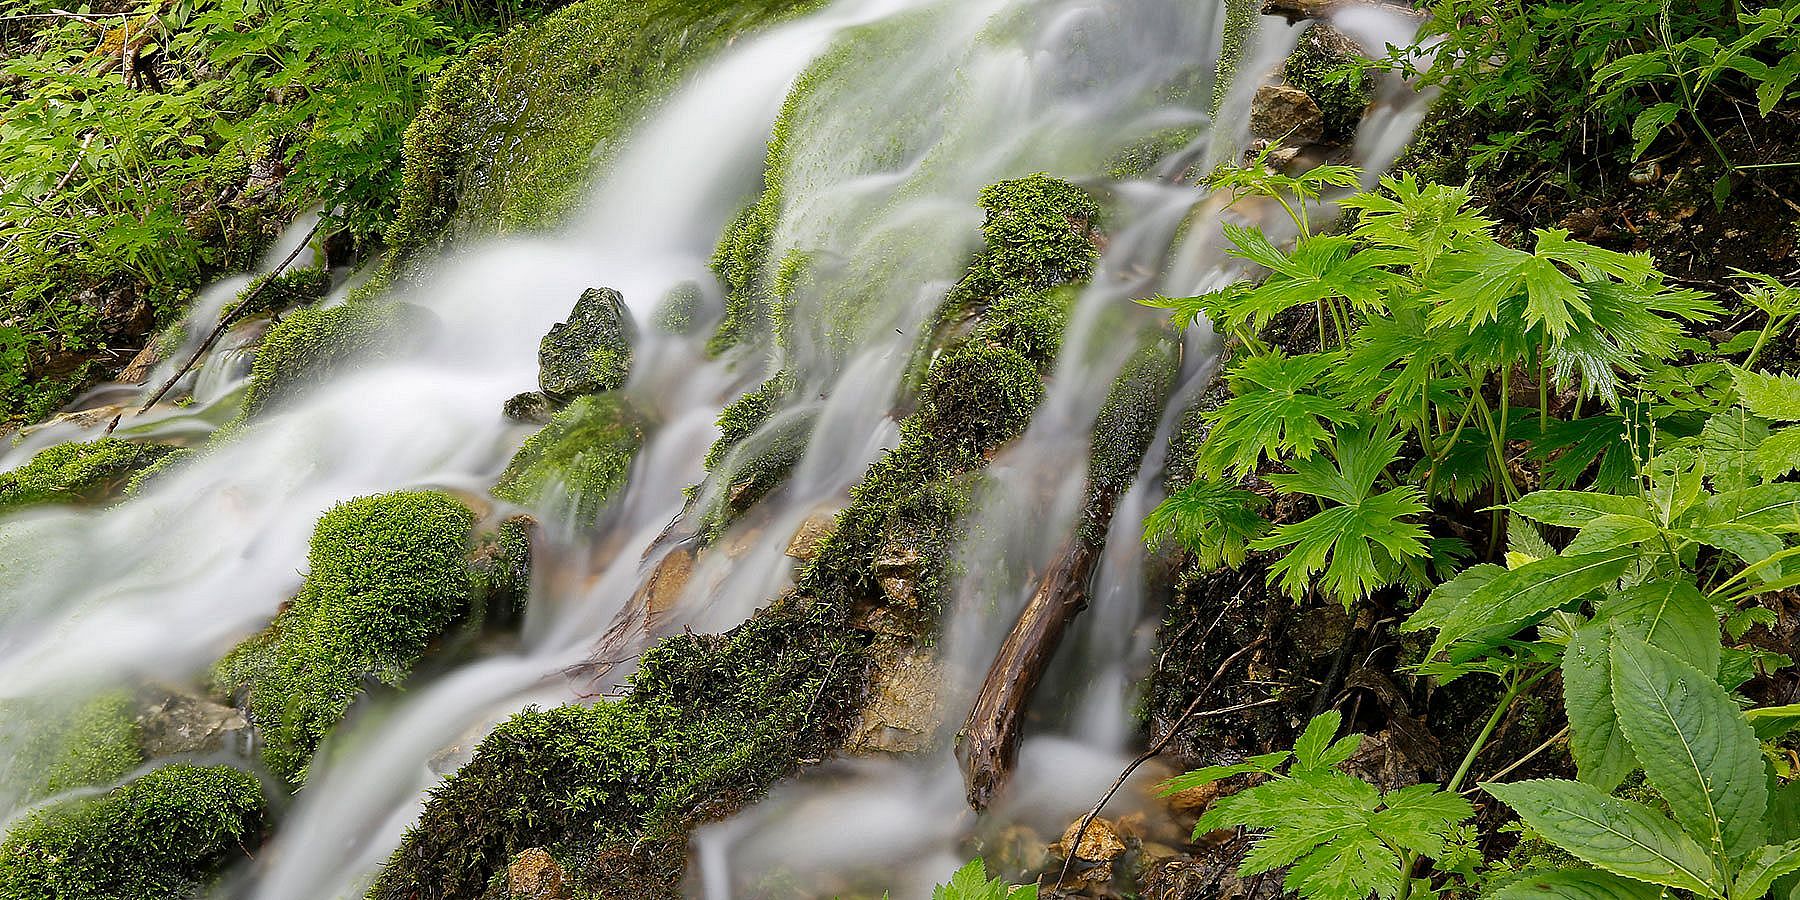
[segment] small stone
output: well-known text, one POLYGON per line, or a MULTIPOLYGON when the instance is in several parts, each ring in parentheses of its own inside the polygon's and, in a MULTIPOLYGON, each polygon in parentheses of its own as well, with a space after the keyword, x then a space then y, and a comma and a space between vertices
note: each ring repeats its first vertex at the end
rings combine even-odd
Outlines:
POLYGON ((923 554, 915 547, 906 544, 890 543, 882 548, 874 561, 874 569, 878 572, 915 572, 923 562, 923 554))
MULTIPOLYGON (((1080 842, 1075 847, 1072 855, 1077 859, 1092 863, 1109 862, 1121 856, 1127 849, 1113 824, 1104 818, 1095 817, 1082 834, 1080 842)), ((1081 830, 1081 821, 1077 820, 1068 827, 1056 847, 1059 854, 1069 855, 1068 847, 1075 842, 1076 833, 1081 830)))
POLYGON ((247 732, 249 725, 239 710, 187 694, 171 693, 139 715, 137 719, 140 747, 151 758, 183 754, 203 754, 217 751, 247 732))
POLYGON ((919 604, 916 581, 908 577, 897 575, 881 575, 877 580, 884 595, 895 604, 908 608, 916 608, 919 604))
POLYGON ((1167 796, 1164 801, 1170 810, 1178 815, 1189 817, 1197 817, 1210 807, 1220 794, 1218 782, 1186 789, 1167 796))
POLYGON ((878 642, 873 652, 873 672, 867 701, 845 745, 847 751, 856 755, 917 752, 929 748, 944 720, 940 703, 942 672, 935 656, 927 648, 890 642, 878 642))
POLYGON ((548 852, 541 848, 532 848, 520 852, 509 865, 507 875, 507 888, 510 900, 569 900, 573 897, 565 871, 548 852))
POLYGON ((547 396, 542 393, 534 391, 521 393, 508 399, 503 406, 503 414, 509 419, 520 422, 541 425, 549 422, 554 412, 553 404, 547 396))
POLYGON ((835 512, 823 511, 815 513, 802 522, 790 541, 785 553, 789 557, 805 561, 810 561, 816 558, 825 540, 835 533, 837 525, 837 516, 835 512))
POLYGON ((692 576, 696 557, 694 551, 687 547, 679 547, 666 555, 658 564, 644 584, 644 607, 651 623, 659 622, 678 604, 692 576))
POLYGON ((609 288, 594 288, 583 292, 567 321, 553 326, 541 342, 539 351, 540 387, 553 400, 618 389, 626 385, 632 360, 632 346, 637 340, 636 325, 620 293, 609 288))
POLYGON ((1262 85, 1256 92, 1250 109, 1250 130, 1253 135, 1291 145, 1313 143, 1322 139, 1324 134, 1324 116, 1316 101, 1302 89, 1284 85, 1262 85))

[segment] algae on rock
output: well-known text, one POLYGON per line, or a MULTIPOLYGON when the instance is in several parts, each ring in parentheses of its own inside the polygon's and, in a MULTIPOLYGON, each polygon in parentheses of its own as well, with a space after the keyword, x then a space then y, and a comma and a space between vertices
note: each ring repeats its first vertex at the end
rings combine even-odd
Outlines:
POLYGON ((268 334, 257 352, 239 419, 247 418, 300 394, 326 373, 336 371, 364 356, 395 352, 408 342, 418 340, 431 319, 424 310, 406 304, 354 301, 330 308, 303 308, 285 317, 268 334))
POLYGON ((68 801, 33 813, 15 825, 0 848, 0 895, 11 900, 184 900, 201 894, 228 861, 248 858, 246 849, 257 843, 265 804, 261 785, 252 774, 230 767, 178 764, 162 767, 101 795, 68 801))
POLYGON ((568 320, 554 325, 539 345, 539 385, 544 394, 555 400, 565 400, 575 396, 622 389, 627 381, 633 357, 633 347, 638 338, 636 325, 620 293, 609 288, 591 288, 581 294, 568 320))
POLYGON ((296 785, 304 781, 311 755, 370 681, 391 685, 401 684, 430 644, 455 621, 471 612, 473 581, 468 556, 474 514, 460 501, 439 491, 404 491, 345 501, 321 517, 312 539, 307 580, 299 593, 266 630, 243 643, 219 663, 214 678, 225 693, 245 693, 249 717, 263 740, 262 757, 272 770, 296 785))

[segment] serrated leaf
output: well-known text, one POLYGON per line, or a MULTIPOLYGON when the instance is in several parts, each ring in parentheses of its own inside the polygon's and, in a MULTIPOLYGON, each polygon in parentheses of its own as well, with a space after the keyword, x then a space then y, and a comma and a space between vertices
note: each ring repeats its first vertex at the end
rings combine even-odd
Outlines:
POLYGON ((1790 427, 1772 434, 1757 449, 1755 457, 1758 473, 1764 480, 1774 480, 1800 468, 1800 427, 1790 427))
POLYGON ((1616 581, 1637 553, 1633 547, 1572 557, 1562 556, 1541 560, 1499 574, 1460 598, 1462 587, 1445 591, 1450 585, 1438 588, 1403 626, 1405 632, 1435 627, 1440 631, 1431 651, 1432 655, 1462 641, 1488 642, 1508 637, 1533 618, 1616 581))
POLYGON ((1372 834, 1361 832, 1334 842, 1326 849, 1308 855, 1290 867, 1284 883, 1288 889, 1312 900, 1364 900, 1372 893, 1387 897, 1393 896, 1398 888, 1401 875, 1401 860, 1372 834))
MULTIPOLYGON (((1779 536, 1753 525, 1727 524, 1677 529, 1675 532, 1678 536, 1729 552, 1747 565, 1756 565, 1785 549, 1785 543, 1779 536)), ((1784 566, 1779 560, 1757 569, 1757 575, 1767 583, 1782 577, 1784 566)))
POLYGON ((1631 747, 1620 730, 1612 697, 1609 629, 1604 623, 1594 622, 1576 630, 1565 653, 1562 668, 1565 710, 1570 726, 1569 744, 1580 780, 1604 792, 1615 790, 1638 765, 1631 747))
POLYGON ((1777 879, 1800 870, 1800 840, 1784 844, 1763 846, 1745 860, 1729 892, 1730 900, 1760 900, 1767 895, 1777 879))
POLYGON ((1312 770, 1327 768, 1332 764, 1323 762, 1326 752, 1334 740, 1342 722, 1341 713, 1336 710, 1328 710, 1312 719, 1295 742, 1293 750, 1295 768, 1299 770, 1312 770))
POLYGON ((1545 490, 1527 494, 1507 506, 1509 510, 1527 518, 1552 526, 1579 528, 1602 516, 1645 518, 1652 511, 1641 499, 1611 494, 1561 490, 1545 490))
POLYGON ((1285 751, 1250 757, 1246 762, 1237 764, 1207 766, 1170 778, 1159 787, 1159 794, 1165 796, 1198 787, 1241 774, 1256 773, 1268 774, 1287 761, 1291 754, 1285 751))
POLYGON ((1602 551, 1621 546, 1641 543, 1652 540, 1662 533, 1661 528, 1655 523, 1641 517, 1609 514, 1600 516, 1587 523, 1563 551, 1568 555, 1577 555, 1602 551))
POLYGON ((1571 869, 1526 876, 1493 895, 1492 900, 1659 900, 1664 892, 1657 886, 1597 870, 1571 869))
POLYGON ((1631 129, 1633 141, 1633 159, 1639 159, 1665 128, 1677 118, 1681 109, 1679 105, 1671 102, 1661 102, 1645 109, 1634 119, 1631 129))
POLYGON ((1596 607, 1596 619, 1614 626, 1615 631, 1635 637, 1667 652, 1697 668, 1711 679, 1717 672, 1721 654, 1719 620, 1709 601, 1689 579, 1684 577, 1660 579, 1633 586, 1603 599, 1596 607))
POLYGON ((1672 821, 1645 805, 1613 797, 1581 782, 1543 779, 1501 784, 1482 784, 1483 789, 1513 809, 1537 833, 1581 860, 1613 874, 1713 897, 1722 897, 1719 873, 1707 852, 1672 821))
POLYGON ((1773 741, 1800 727, 1800 704, 1789 704, 1780 706, 1754 708, 1746 711, 1746 716, 1757 738, 1762 741, 1773 741))
POLYGON ((1712 676, 1662 650, 1629 635, 1615 634, 1612 643, 1613 695, 1621 726, 1649 780, 1668 803, 1676 819, 1691 833, 1702 837, 1717 851, 1736 856, 1762 845, 1766 831, 1763 817, 1768 803, 1759 744, 1743 714, 1712 676))
POLYGON ((1708 500, 1707 507, 1719 522, 1747 525, 1768 529, 1800 527, 1800 483, 1782 482, 1719 494, 1708 500))
POLYGON ((1458 793, 1444 791, 1436 784, 1419 784, 1398 789, 1385 795, 1383 799, 1384 808, 1370 819, 1369 829, 1391 845, 1433 858, 1442 855, 1448 838, 1457 825, 1473 817, 1475 812, 1472 804, 1458 793))
POLYGON ((1744 406, 1757 415, 1774 421, 1800 421, 1800 377, 1752 372, 1736 368, 1733 372, 1733 378, 1744 406))
POLYGON ((1508 520, 1506 526, 1508 561, 1508 568, 1518 568, 1512 560, 1516 557, 1526 562, 1557 556, 1556 552, 1531 523, 1520 520, 1508 520))

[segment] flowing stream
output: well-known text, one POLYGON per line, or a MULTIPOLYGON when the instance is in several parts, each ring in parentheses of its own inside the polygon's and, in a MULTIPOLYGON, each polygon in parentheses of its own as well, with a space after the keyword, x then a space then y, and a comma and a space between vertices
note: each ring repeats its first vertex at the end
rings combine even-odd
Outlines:
MULTIPOLYGON (((805 385, 786 414, 814 416, 813 438, 789 482, 704 553, 662 629, 726 630, 792 583, 788 540, 808 517, 840 507, 868 464, 899 441, 893 410, 921 330, 980 242, 976 193, 988 183, 1040 171, 1079 182, 1109 200, 1109 242, 1098 274, 1079 300, 1048 394, 1028 433, 999 454, 980 489, 943 642, 945 727, 954 729, 1012 617, 1077 519, 1094 416, 1132 345, 1116 323, 1135 297, 1197 292, 1241 274, 1223 252, 1216 222, 1229 217, 1278 226, 1171 177, 1243 155, 1251 96, 1305 28, 1266 17, 1216 115, 1210 109, 1224 10, 1217 0, 838 0, 820 11, 734 45, 694 76, 640 127, 571 223, 551 234, 464 246, 403 293, 435 320, 414 350, 338 376, 108 510, 37 509, 0 520, 0 696, 63 703, 125 684, 193 685, 233 644, 264 626, 302 581, 309 535, 320 514, 346 498, 410 487, 441 487, 497 510, 485 494, 528 430, 500 416, 504 400, 535 385, 537 341, 591 285, 620 289, 639 323, 679 284, 715 284, 706 265, 724 224, 756 187, 772 125, 800 75, 820 59, 823 78, 799 100, 773 260, 797 250, 824 262, 816 297, 853 293, 856 315, 802 301, 783 364, 805 385), (1130 181, 1101 177, 1119 152, 1168 132, 1181 134, 1159 171, 1130 181)), ((530 608, 519 640, 358 707, 326 745, 267 847, 220 886, 218 896, 289 900, 355 897, 400 839, 432 786, 496 723, 526 705, 596 699, 629 673, 629 657, 599 685, 567 678, 675 542, 658 540, 698 482, 721 408, 767 375, 754 350, 708 359, 704 341, 645 329, 628 391, 656 410, 657 426, 600 529, 552 522, 538 551, 530 608)), ((1028 736, 1015 788, 982 825, 965 808, 955 761, 947 754, 842 761, 812 770, 740 816, 697 833, 690 894, 725 900, 788 878, 798 896, 830 896, 869 869, 899 898, 922 896, 955 866, 957 838, 997 822, 1030 821, 1057 832, 1097 798, 1134 750, 1130 690, 1145 670, 1157 615, 1137 529, 1159 498, 1170 435, 1217 368, 1211 338, 1189 334, 1178 384, 1138 478, 1120 503, 1093 588, 1093 606, 1070 636, 1039 704, 1051 710, 1028 736)), ((193 438, 219 425, 241 395, 254 335, 236 334, 192 377, 196 403, 123 420, 124 436, 193 438)), ((1410 87, 1386 84, 1350 153, 1355 163, 1378 172, 1398 154, 1424 107, 1410 87)), ((1337 25, 1372 48, 1411 40, 1411 20, 1347 7, 1337 25)), ((49 443, 89 437, 93 423, 62 422, 32 433, 0 459, 4 471, 49 443)), ((207 331, 244 278, 217 284, 194 307, 189 335, 207 331)), ((144 388, 108 387, 87 401, 133 404, 172 371, 166 364, 144 388)), ((24 806, 0 764, 0 817, 24 806)))

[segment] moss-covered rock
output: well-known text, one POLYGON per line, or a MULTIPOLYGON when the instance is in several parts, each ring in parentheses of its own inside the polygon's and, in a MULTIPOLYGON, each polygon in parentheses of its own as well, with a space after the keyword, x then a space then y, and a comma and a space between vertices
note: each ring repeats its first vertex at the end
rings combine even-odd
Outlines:
POLYGON ((223 691, 241 696, 263 743, 262 757, 272 770, 297 785, 305 780, 310 755, 369 683, 400 684, 429 646, 453 622, 469 612, 474 587, 468 555, 474 514, 459 500, 437 491, 406 491, 349 500, 323 515, 312 537, 307 580, 296 598, 284 608, 267 630, 245 642, 219 663, 214 678, 223 691))
POLYGON ((72 801, 33 813, 13 828, 0 849, 0 896, 13 900, 183 900, 199 895, 225 864, 247 856, 246 848, 256 843, 264 806, 262 788, 254 776, 228 766, 165 766, 100 796, 72 801))
POLYGON ((554 325, 539 345, 539 384, 544 394, 555 400, 623 388, 628 378, 637 336, 636 326, 621 294, 609 288, 592 288, 581 294, 568 320, 554 325))
POLYGON ((130 477, 124 490, 125 496, 134 496, 142 492, 146 485, 157 479, 164 477, 172 470, 193 457, 198 451, 191 448, 175 448, 130 477))
POLYGON ((994 184, 982 190, 978 201, 985 214, 983 228, 984 248, 958 290, 973 297, 991 299, 1035 293, 1088 278, 1099 260, 1098 229, 1101 208, 1089 194, 1077 185, 1041 173, 994 184))
POLYGON ((513 625, 523 618, 530 596, 534 536, 539 528, 536 520, 525 514, 506 517, 494 531, 479 535, 471 558, 476 584, 476 595, 485 602, 484 624, 502 626, 513 625))
POLYGON ((7 738, 0 745, 0 780, 19 800, 31 801, 76 788, 110 783, 127 775, 143 761, 130 697, 122 692, 106 692, 73 705, 35 700, 15 700, 0 706, 0 726, 7 738))
POLYGON ((175 451, 173 446, 140 443, 114 438, 102 438, 92 442, 55 445, 38 452, 23 466, 0 474, 0 511, 46 503, 95 503, 116 496, 136 474, 149 468, 175 451))
POLYGON ((496 498, 532 507, 550 506, 550 511, 568 521, 590 525, 626 482, 633 459, 644 437, 644 421, 626 400, 615 394, 583 396, 555 414, 550 423, 522 445, 492 491, 496 498))
POLYGON ((1289 84, 1306 92, 1318 106, 1323 115, 1325 141, 1343 144, 1353 139, 1366 108, 1373 98, 1373 78, 1354 67, 1356 63, 1364 61, 1355 42, 1328 25, 1316 23, 1306 31, 1284 64, 1283 74, 1289 84))
POLYGON ((330 293, 332 276, 323 268, 290 269, 277 275, 262 275, 253 280, 221 312, 221 318, 243 318, 260 314, 285 310, 322 299, 330 293))
POLYGON ((424 310, 400 303, 353 302, 331 308, 304 308, 287 316, 271 330, 258 350, 240 417, 246 418, 292 398, 325 375, 342 370, 350 361, 396 352, 421 337, 430 320, 424 310))
POLYGON ((1041 373, 1047 373, 1059 353, 1071 310, 1080 293, 1080 288, 1074 285, 1065 285, 1047 290, 1004 297, 990 304, 973 333, 976 339, 993 345, 1009 347, 1019 352, 1034 364, 1041 373))
POLYGON ((671 289, 657 306, 653 316, 654 327, 666 334, 683 336, 693 334, 700 326, 704 312, 705 294, 701 285, 693 281, 685 281, 671 289))
POLYGON ((531 25, 517 27, 452 64, 437 77, 425 106, 406 132, 400 209, 388 237, 394 264, 408 260, 448 236, 480 230, 511 231, 553 225, 579 197, 596 159, 607 160, 649 103, 707 53, 736 35, 817 3, 812 0, 580 0, 531 25))

